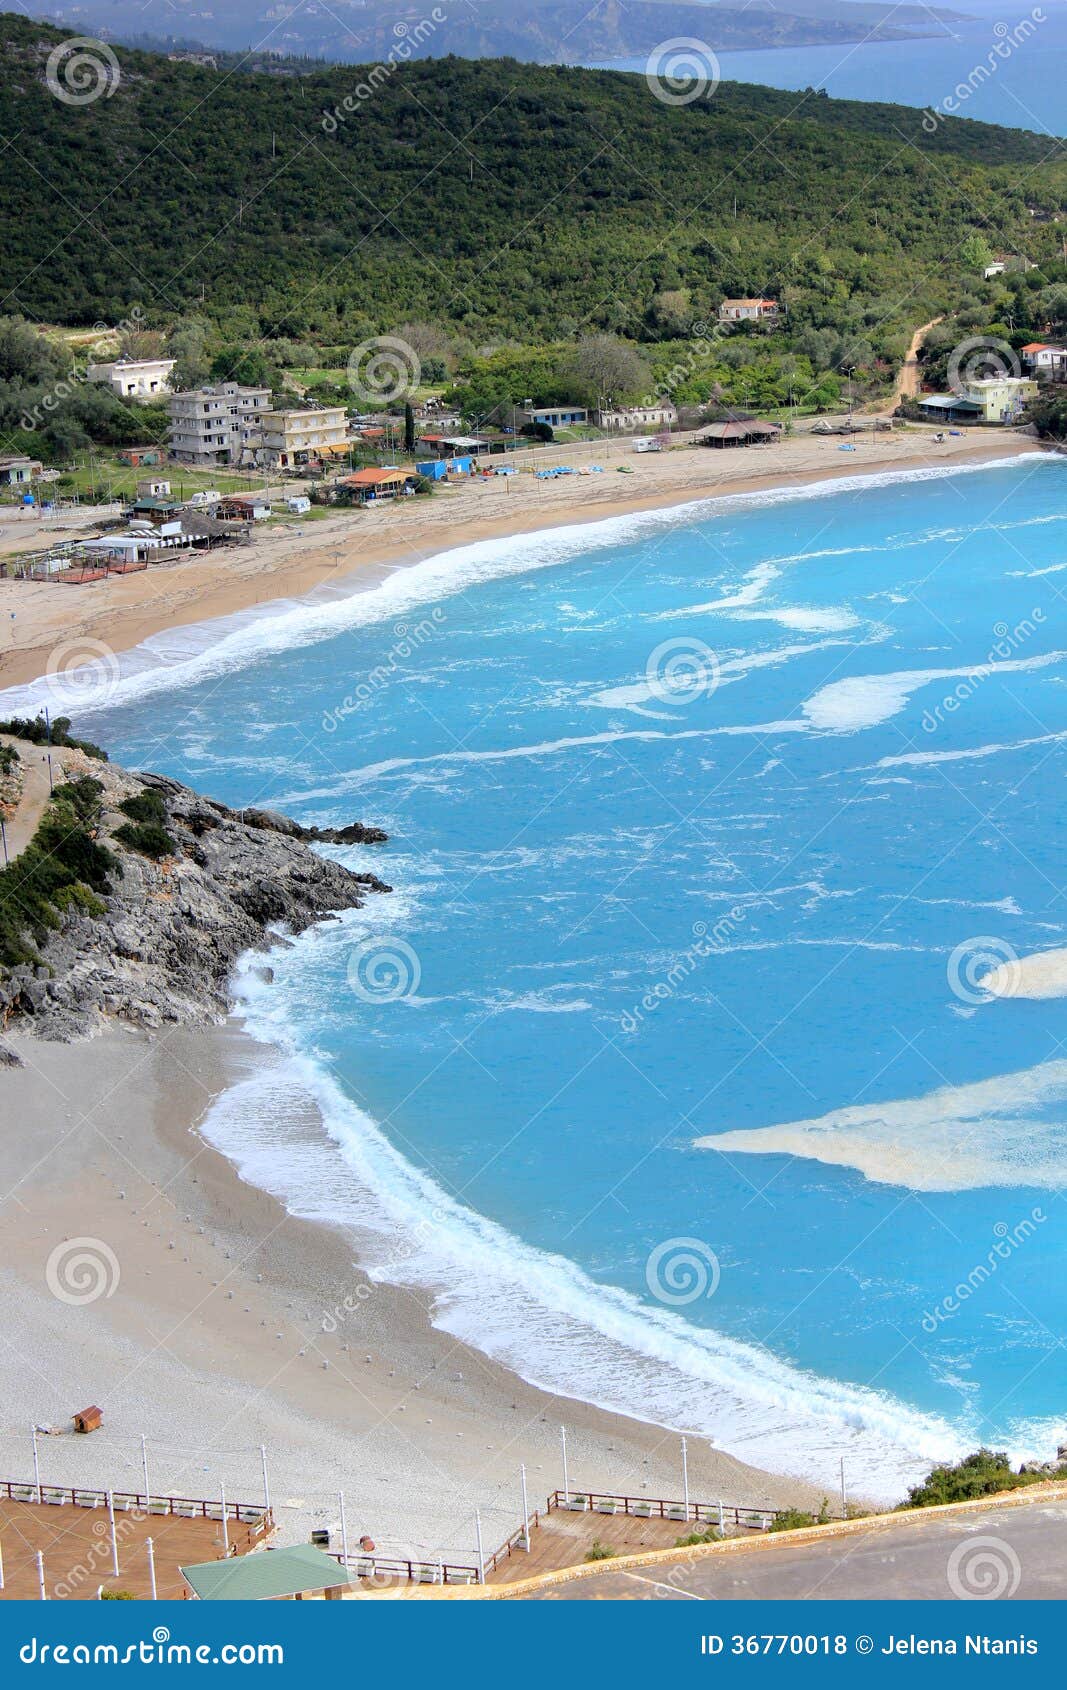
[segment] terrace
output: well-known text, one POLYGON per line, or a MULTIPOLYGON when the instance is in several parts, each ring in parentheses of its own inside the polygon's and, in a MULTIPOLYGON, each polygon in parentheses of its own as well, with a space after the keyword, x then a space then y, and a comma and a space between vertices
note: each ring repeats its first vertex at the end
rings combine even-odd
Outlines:
POLYGON ((2 1481, 0 1485, 0 1551, 2 1555, 1 1599, 96 1599, 100 1590, 128 1592, 138 1599, 180 1599, 188 1595, 179 1566, 245 1554, 263 1544, 274 1529, 273 1516, 260 1504, 116 1493, 101 1491, 2 1481))

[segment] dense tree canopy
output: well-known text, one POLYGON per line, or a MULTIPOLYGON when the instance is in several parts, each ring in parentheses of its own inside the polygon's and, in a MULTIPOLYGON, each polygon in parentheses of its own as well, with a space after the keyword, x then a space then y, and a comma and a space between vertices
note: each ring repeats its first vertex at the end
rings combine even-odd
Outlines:
POLYGON ((11 144, 0 179, 0 211, 8 237, 0 259, 5 311, 67 323, 126 319, 136 305, 147 327, 179 317, 209 317, 227 344, 267 338, 351 345, 409 321, 446 329, 476 347, 509 339, 529 343, 615 332, 640 343, 677 337, 691 322, 712 320, 723 295, 774 293, 787 305, 792 330, 859 342, 895 357, 913 324, 945 307, 981 250, 1030 241, 1054 249, 1054 229, 1029 218, 1028 203, 1051 212, 1061 205, 1063 165, 1046 161, 1048 139, 953 119, 925 135, 920 112, 733 85, 681 107, 656 101, 640 77, 575 69, 449 59, 408 64, 372 83, 344 66, 295 77, 231 76, 120 48, 120 85, 89 104, 64 103, 45 86, 45 60, 59 33, 8 15, 0 23, 0 130, 11 144))

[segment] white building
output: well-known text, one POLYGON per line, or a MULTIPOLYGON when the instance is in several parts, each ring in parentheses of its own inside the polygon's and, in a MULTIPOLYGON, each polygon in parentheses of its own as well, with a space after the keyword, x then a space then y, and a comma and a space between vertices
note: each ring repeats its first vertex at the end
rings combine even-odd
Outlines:
POLYGON ((234 381, 171 395, 168 406, 170 417, 170 455, 179 462, 206 467, 238 463, 260 435, 259 418, 270 408, 270 389, 243 387, 234 381))
POLYGON ((111 362, 89 364, 87 371, 87 380, 108 385, 118 397, 137 401, 150 400, 170 391, 170 378, 175 365, 175 359, 137 359, 121 358, 111 362))
POLYGON ((778 301, 764 298, 752 298, 750 299, 724 299, 719 308, 718 316, 721 323, 756 322, 773 326, 778 322, 782 312, 778 301))
POLYGON ((1067 348, 1047 343, 1030 343, 1021 349, 1021 355, 1024 366, 1034 374, 1050 379, 1059 380, 1067 379, 1067 348))
POLYGON ((674 405, 668 402, 653 406, 632 406, 600 410, 595 413, 596 425, 602 429, 627 431, 631 430, 668 429, 677 422, 678 413, 674 405))

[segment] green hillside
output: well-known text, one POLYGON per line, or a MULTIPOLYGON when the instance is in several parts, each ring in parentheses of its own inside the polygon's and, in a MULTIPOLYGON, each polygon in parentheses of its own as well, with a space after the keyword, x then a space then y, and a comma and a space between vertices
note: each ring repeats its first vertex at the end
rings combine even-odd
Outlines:
POLYGON ((80 106, 58 100, 45 85, 45 60, 64 34, 7 14, 0 16, 2 313, 67 324, 127 319, 135 306, 158 325, 192 313, 208 317, 229 337, 268 335, 341 346, 414 319, 436 323, 474 347, 564 340, 599 329, 649 343, 678 337, 680 323, 712 317, 723 294, 773 293, 788 305, 790 329, 833 330, 894 354, 911 326, 945 308, 975 266, 975 235, 992 247, 1056 248, 1055 229, 1030 217, 1028 204, 1053 213, 1063 204, 1063 167, 1035 135, 952 120, 929 136, 917 111, 730 85, 681 107, 654 98, 642 77, 499 61, 423 60, 381 74, 365 99, 367 72, 341 66, 294 78, 227 75, 120 48, 121 83, 111 95, 80 106))

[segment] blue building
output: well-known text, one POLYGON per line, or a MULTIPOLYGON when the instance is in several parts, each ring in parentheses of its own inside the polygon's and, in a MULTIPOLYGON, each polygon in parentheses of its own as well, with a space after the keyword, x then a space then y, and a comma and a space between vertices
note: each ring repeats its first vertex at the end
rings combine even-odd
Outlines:
POLYGON ((524 407, 523 413, 527 421, 545 424, 552 428, 572 426, 583 426, 588 423, 589 415, 587 408, 571 405, 524 407))

